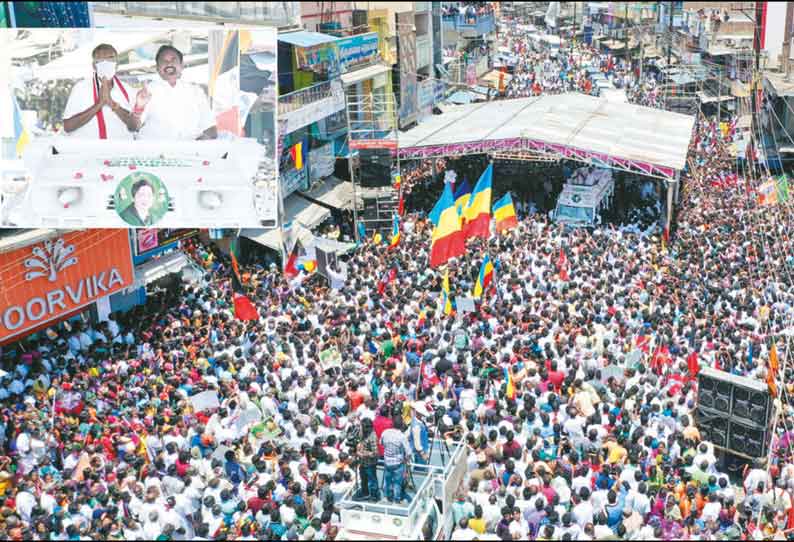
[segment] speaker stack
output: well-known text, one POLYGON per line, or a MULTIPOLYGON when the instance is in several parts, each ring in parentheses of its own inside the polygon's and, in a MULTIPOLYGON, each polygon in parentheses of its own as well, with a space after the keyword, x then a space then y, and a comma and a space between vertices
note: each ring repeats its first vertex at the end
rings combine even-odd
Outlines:
POLYGON ((703 439, 711 442, 717 447, 729 453, 734 453, 747 458, 761 458, 767 455, 771 434, 772 400, 766 383, 705 367, 698 373, 698 402, 695 415, 696 423, 703 439))

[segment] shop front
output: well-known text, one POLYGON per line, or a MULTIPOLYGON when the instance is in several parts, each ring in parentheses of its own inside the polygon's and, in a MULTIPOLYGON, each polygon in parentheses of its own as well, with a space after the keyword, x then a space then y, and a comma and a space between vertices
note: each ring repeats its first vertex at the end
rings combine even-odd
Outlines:
POLYGON ((130 288, 134 281, 134 275, 128 229, 94 229, 53 234, 41 241, 0 254, 0 345, 13 342, 44 329, 81 315, 86 321, 104 321, 112 310, 111 297, 130 288))

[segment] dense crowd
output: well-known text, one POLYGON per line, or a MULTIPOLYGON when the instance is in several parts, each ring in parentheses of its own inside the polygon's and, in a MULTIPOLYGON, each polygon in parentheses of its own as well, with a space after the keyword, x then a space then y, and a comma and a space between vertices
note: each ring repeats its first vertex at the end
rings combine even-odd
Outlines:
MULTIPOLYGON (((425 463, 433 435, 463 442, 468 470, 451 509, 455 540, 611 540, 782 538, 794 527, 794 418, 788 406, 778 416, 769 462, 759 460, 737 473, 725 470, 713 445, 702 437, 694 422, 698 370, 707 366, 765 381, 772 340, 785 360, 789 354, 782 338, 794 317, 794 285, 789 274, 794 261, 788 207, 758 207, 751 182, 733 172, 728 146, 735 130, 700 116, 691 149, 674 239, 664 249, 657 237, 627 228, 563 229, 540 214, 520 214, 518 227, 491 239, 470 241, 466 255, 448 264, 452 300, 470 294, 486 254, 496 263, 495 280, 474 311, 446 316, 439 307, 443 271, 429 267, 430 225, 420 212, 406 215, 398 247, 365 242, 345 262, 346 278, 330 283, 313 273, 289 279, 273 266, 242 265, 243 283, 260 319, 244 322, 234 318, 229 259, 214 245, 186 241, 184 249, 206 270, 201 284, 174 284, 127 313, 39 333, 5 350, 0 435, 0 538, 46 540, 150 539, 167 540, 341 540, 340 501, 344 496, 395 501, 407 500, 405 462, 425 463), (385 476, 374 469, 382 460, 385 476)), ((548 72, 567 72, 557 80, 579 85, 581 68, 562 58, 548 72)), ((428 176, 430 160, 403 175, 408 187, 428 176)), ((792 371, 784 361, 780 379, 783 399, 793 392, 792 371)), ((528 75, 542 62, 519 48, 528 75)), ((595 59, 610 71, 611 58, 595 59)))

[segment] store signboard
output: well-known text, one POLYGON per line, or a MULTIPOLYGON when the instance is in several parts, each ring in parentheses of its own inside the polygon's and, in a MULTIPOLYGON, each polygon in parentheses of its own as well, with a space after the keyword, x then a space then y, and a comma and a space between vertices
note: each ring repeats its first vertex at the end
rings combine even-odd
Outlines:
POLYGON ((0 254, 0 342, 22 335, 27 331, 70 314, 107 296, 130 286, 134 282, 134 277, 128 233, 128 229, 91 229, 69 233, 27 247, 0 254))
POLYGON ((378 55, 378 45, 379 41, 377 31, 358 35, 340 39, 336 44, 338 49, 340 70, 343 74, 358 65, 370 63, 376 60, 378 55))

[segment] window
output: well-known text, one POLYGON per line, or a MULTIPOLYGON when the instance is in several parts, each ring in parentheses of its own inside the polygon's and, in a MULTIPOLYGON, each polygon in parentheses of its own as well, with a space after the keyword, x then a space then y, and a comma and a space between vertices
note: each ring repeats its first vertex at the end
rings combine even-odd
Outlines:
POLYGON ((558 205, 556 215, 557 220, 572 222, 579 222, 592 223, 594 215, 594 211, 592 208, 584 207, 576 207, 565 205, 558 205))

